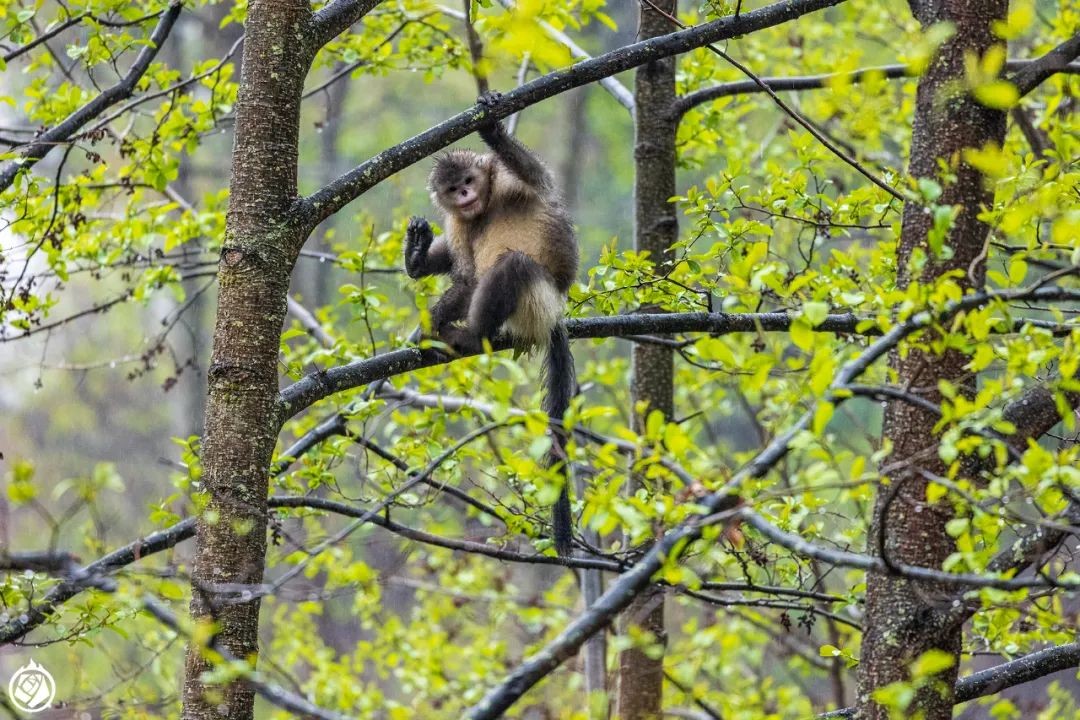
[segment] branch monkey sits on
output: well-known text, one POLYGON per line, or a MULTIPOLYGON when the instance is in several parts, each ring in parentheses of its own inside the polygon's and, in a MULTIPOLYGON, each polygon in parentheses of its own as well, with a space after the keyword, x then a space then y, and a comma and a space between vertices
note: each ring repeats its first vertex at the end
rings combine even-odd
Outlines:
MULTIPOLYGON (((407 227, 405 246, 405 269, 412 279, 434 274, 450 274, 453 283, 431 309, 432 326, 437 336, 461 354, 481 351, 484 340, 492 341, 504 332, 518 348, 546 347, 544 409, 553 422, 554 443, 547 462, 566 467, 565 435, 558 425, 575 391, 574 365, 563 320, 568 290, 575 279, 578 265, 578 247, 572 224, 561 202, 551 174, 538 157, 506 132, 501 123, 493 120, 478 131, 492 152, 483 154, 468 150, 453 150, 437 158, 428 183, 433 202, 442 213, 445 234, 435 239, 426 219, 414 216, 407 227)), ((558 553, 566 557, 571 551, 572 524, 567 482, 565 482, 553 514, 553 536, 558 553)), ((478 103, 489 108, 499 101, 499 94, 483 94, 478 103)))

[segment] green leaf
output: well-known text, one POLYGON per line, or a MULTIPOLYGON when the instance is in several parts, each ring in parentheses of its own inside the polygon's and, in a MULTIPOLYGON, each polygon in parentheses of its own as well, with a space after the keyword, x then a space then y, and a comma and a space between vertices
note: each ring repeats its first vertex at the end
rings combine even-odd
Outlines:
POLYGON ((955 663, 955 659, 952 654, 942 650, 936 649, 932 649, 923 653, 911 666, 911 674, 914 679, 923 678, 937 674, 952 667, 955 663))
POLYGON ((825 321, 829 312, 829 307, 827 303, 821 302, 808 302, 803 305, 803 316, 809 321, 812 326, 816 327, 825 321))
POLYGON ((1006 110, 1011 108, 1019 101, 1019 93, 1015 85, 1006 80, 996 80, 976 86, 973 91, 974 97, 982 104, 993 109, 1006 110))
POLYGON ((791 337, 796 346, 803 350, 808 352, 812 350, 814 345, 814 333, 811 325, 808 320, 801 316, 792 321, 790 331, 791 337))

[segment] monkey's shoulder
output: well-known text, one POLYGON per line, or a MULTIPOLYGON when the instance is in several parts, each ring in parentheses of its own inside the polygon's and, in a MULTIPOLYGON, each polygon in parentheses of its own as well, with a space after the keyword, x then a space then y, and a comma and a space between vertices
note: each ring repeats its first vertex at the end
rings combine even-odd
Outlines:
POLYGON ((548 199, 539 188, 523 179, 516 174, 500 160, 496 158, 492 162, 491 171, 492 195, 494 200, 514 204, 530 204, 534 202, 546 203, 548 199))

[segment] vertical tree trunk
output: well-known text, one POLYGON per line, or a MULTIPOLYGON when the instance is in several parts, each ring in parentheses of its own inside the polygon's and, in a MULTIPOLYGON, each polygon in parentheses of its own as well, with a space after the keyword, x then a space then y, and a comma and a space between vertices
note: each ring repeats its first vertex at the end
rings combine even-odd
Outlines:
MULTIPOLYGON (((659 267, 679 233, 675 209, 668 199, 675 195, 675 124, 671 111, 675 96, 675 58, 668 58, 640 66, 635 75, 635 248, 640 251, 648 250, 659 267)), ((639 649, 631 648, 621 653, 619 660, 617 711, 620 720, 657 720, 661 716, 663 681, 663 654, 651 658, 639 649)), ((631 403, 635 410, 640 402, 647 405, 646 413, 657 409, 670 419, 673 412, 673 357, 670 348, 636 343, 632 351, 631 403)), ((665 642, 663 593, 646 591, 624 611, 620 626, 622 633, 634 625, 652 634, 661 645, 665 642)), ((644 3, 641 7, 638 40, 670 33, 670 21, 644 3)), ((676 0, 661 0, 655 3, 661 11, 672 14, 676 12, 676 0)), ((642 431, 644 416, 634 410, 635 430, 642 431)), ((629 488, 632 493, 641 479, 635 479, 629 488)))
MULTIPOLYGON (((991 32, 991 22, 1005 18, 1008 0, 944 0, 911 5, 923 27, 946 21, 953 23, 957 33, 945 43, 919 83, 910 160, 910 175, 934 179, 946 187, 938 203, 962 208, 946 240, 954 254, 948 261, 934 258, 926 243, 933 217, 914 201, 905 205, 898 256, 898 281, 903 287, 911 283, 909 264, 917 248, 931 257, 918 280, 930 283, 947 271, 961 269, 964 287, 979 287, 984 283, 985 263, 981 256, 989 228, 976 218, 980 208, 992 202, 993 194, 978 171, 961 160, 963 149, 1004 142, 1005 114, 980 105, 964 91, 964 57, 967 52, 980 57, 997 41, 991 32), (956 171, 956 179, 947 185, 939 176, 939 163, 946 163, 956 171)), ((868 579, 866 618, 859 670, 859 716, 865 719, 887 719, 888 711, 872 702, 871 692, 888 684, 909 679, 909 663, 931 649, 943 650, 956 658, 952 667, 935 678, 936 682, 920 691, 906 714, 936 720, 952 717, 953 687, 957 674, 963 627, 947 621, 949 590, 934 584, 914 582, 888 574, 871 573, 868 579)), ((907 403, 891 402, 886 411, 883 434, 894 445, 889 464, 908 461, 879 492, 870 537, 875 539, 883 530, 885 551, 894 562, 938 568, 955 547, 944 528, 952 513, 946 504, 929 505, 926 501, 926 478, 919 471, 942 472, 932 428, 939 418, 907 403)), ((899 385, 938 405, 942 399, 937 391, 939 379, 950 381, 969 393, 975 390, 963 367, 968 357, 952 350, 941 357, 919 352, 891 357, 899 385)))
MULTIPOLYGON (((248 8, 226 231, 219 268, 219 295, 212 356, 208 374, 209 393, 202 454, 204 490, 209 502, 199 521, 192 579, 193 595, 191 607, 193 619, 216 622, 215 645, 255 664, 260 600, 235 588, 261 583, 265 558, 269 464, 280 425, 277 408, 279 338, 285 311, 285 298, 295 254, 301 243, 300 231, 286 223, 287 211, 295 199, 300 96, 310 57, 303 43, 311 12, 307 0, 255 0, 248 8)), ((206 686, 199 675, 210 667, 194 642, 188 651, 184 692, 184 718, 191 720, 245 720, 253 716, 253 690, 246 682, 224 687, 206 686)))

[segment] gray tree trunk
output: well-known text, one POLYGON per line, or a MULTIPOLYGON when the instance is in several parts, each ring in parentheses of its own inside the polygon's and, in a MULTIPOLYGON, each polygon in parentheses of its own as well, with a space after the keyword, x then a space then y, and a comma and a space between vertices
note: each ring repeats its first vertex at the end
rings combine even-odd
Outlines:
MULTIPOLYGON (((981 256, 989 228, 976 218, 981 207, 991 203, 993 196, 979 171, 959 160, 963 149, 1004 142, 1005 114, 980 105, 964 91, 964 53, 982 56, 996 41, 990 25, 1006 16, 1008 0, 943 0, 911 7, 924 27, 946 21, 953 23, 957 33, 943 46, 919 83, 909 171, 913 177, 938 179, 938 163, 951 163, 956 169, 956 180, 946 186, 938 204, 962 207, 946 241, 954 253, 949 260, 934 259, 926 244, 932 218, 919 203, 910 202, 905 206, 898 254, 899 284, 910 285, 909 264, 917 248, 931 257, 918 280, 929 283, 947 271, 962 270, 958 282, 969 288, 983 285, 986 265, 981 256)), ((914 582, 888 574, 871 573, 868 579, 866 617, 859 669, 858 715, 867 720, 887 720, 888 711, 871 701, 871 692, 888 684, 909 679, 909 664, 928 650, 937 649, 951 654, 957 661, 917 695, 906 716, 938 720, 952 717, 953 693, 959 662, 963 626, 949 619, 949 589, 930 583, 914 582)), ((869 538, 876 538, 883 530, 885 551, 894 562, 938 568, 955 547, 944 528, 952 513, 947 504, 927 505, 925 472, 942 473, 932 429, 938 417, 904 402, 891 402, 886 410, 883 433, 894 447, 888 462, 908 461, 905 468, 891 476, 892 483, 879 491, 869 538)), ((938 380, 947 380, 971 394, 975 387, 963 368, 968 357, 952 350, 941 357, 913 351, 905 357, 891 357, 899 385, 938 405, 938 380)))
MULTIPOLYGON (((676 209, 668 200, 676 194, 675 143, 676 126, 671 110, 675 97, 675 58, 668 58, 640 66, 635 75, 636 114, 635 119, 635 248, 639 251, 648 250, 659 267, 678 235, 676 209)), ((639 649, 630 648, 619 656, 617 710, 619 720, 656 720, 661 717, 663 682, 663 654, 651 658, 639 649)), ((632 352, 631 408, 647 403, 646 413, 656 409, 669 418, 673 415, 673 356, 670 348, 635 343, 632 352)), ((659 643, 665 643, 664 598, 662 592, 646 591, 627 608, 620 621, 621 633, 633 624, 654 635, 659 643)), ((670 21, 644 3, 641 8, 638 38, 644 39, 671 32, 670 21)), ((672 14, 676 11, 676 0, 663 0, 655 3, 662 11, 672 14)), ((633 412, 635 430, 642 432, 645 416, 633 412)), ((635 478, 627 488, 632 493, 639 485, 641 478, 635 478)))
MULTIPOLYGON (((240 658, 257 658, 259 599, 235 591, 236 586, 260 584, 265 562, 269 465, 280 425, 277 403, 279 339, 286 308, 285 297, 296 252, 301 244, 301 230, 286 224, 287 211, 295 199, 300 95, 310 60, 303 31, 312 13, 306 0, 255 1, 249 5, 236 123, 226 234, 219 267, 219 295, 208 384, 209 388, 202 456, 202 489, 208 494, 208 506, 200 516, 192 578, 192 615, 194 620, 216 622, 215 645, 240 658)), ((239 681, 224 687, 204 685, 199 675, 210 668, 199 646, 189 646, 186 668, 183 717, 187 720, 248 720, 253 715, 253 688, 239 681)))

